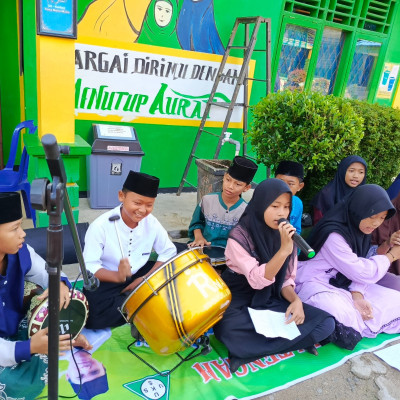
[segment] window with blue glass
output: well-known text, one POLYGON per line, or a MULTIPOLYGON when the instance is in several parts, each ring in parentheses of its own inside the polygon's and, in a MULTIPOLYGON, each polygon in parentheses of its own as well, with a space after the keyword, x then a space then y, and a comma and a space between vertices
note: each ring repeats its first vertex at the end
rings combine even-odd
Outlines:
POLYGON ((343 47, 345 36, 345 34, 342 30, 326 27, 323 32, 322 38, 311 88, 312 91, 320 92, 325 95, 333 93, 334 86, 335 84, 343 47))
POLYGON ((287 24, 285 29, 279 62, 279 66, 275 83, 274 91, 289 90, 304 90, 304 85, 308 70, 313 48, 315 38, 316 30, 296 25, 287 24))
POLYGON ((371 81, 376 64, 381 46, 382 43, 361 39, 356 42, 356 48, 353 59, 348 80, 347 83, 344 97, 361 100, 366 100, 368 96, 371 81))

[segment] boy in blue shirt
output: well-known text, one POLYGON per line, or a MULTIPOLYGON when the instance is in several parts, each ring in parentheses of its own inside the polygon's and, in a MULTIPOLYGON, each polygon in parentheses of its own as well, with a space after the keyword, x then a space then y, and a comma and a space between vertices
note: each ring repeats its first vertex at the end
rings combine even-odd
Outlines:
MULTIPOLYGON (((23 398, 27 400, 36 398, 42 391, 47 381, 48 328, 41 329, 28 338, 28 324, 24 302, 29 281, 34 286, 38 285, 43 288, 48 287, 48 274, 45 267, 45 261, 28 245, 24 243, 26 235, 21 226, 22 220, 22 214, 20 194, 16 192, 0 193, 0 384, 0 398, 23 398)), ((62 276, 60 286, 60 306, 66 308, 70 301, 69 293, 70 283, 66 277, 62 276)), ((70 334, 60 335, 59 348, 61 352, 70 349, 70 334)), ((73 346, 79 346, 90 350, 91 346, 83 335, 79 335, 72 343, 73 346)), ((46 290, 37 300, 44 300, 47 296, 46 290)))
POLYGON ((278 165, 275 172, 275 177, 284 181, 289 187, 292 193, 292 210, 290 216, 290 223, 295 227, 298 234, 301 234, 301 222, 303 211, 303 204, 300 198, 295 195, 304 187, 304 169, 302 164, 297 162, 291 161, 281 161, 278 165))
POLYGON ((189 228, 189 236, 190 240, 189 247, 204 246, 216 246, 225 247, 230 230, 237 224, 247 205, 247 203, 242 199, 241 194, 251 188, 251 182, 258 168, 254 162, 242 156, 236 156, 224 176, 223 180, 222 191, 217 193, 212 193, 205 195, 195 209, 189 228))

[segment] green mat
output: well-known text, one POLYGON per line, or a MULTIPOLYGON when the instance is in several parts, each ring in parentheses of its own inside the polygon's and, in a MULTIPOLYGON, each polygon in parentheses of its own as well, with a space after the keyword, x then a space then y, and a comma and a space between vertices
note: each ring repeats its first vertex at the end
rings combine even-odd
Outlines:
MULTIPOLYGON (((168 376, 160 376, 129 352, 127 347, 132 341, 129 324, 111 330, 111 336, 93 353, 93 357, 105 366, 108 385, 108 392, 95 396, 95 400, 112 399, 144 399, 179 400, 186 399, 195 400, 250 399, 271 393, 322 373, 340 365, 350 358, 361 353, 373 351, 400 337, 400 335, 381 334, 375 339, 363 339, 352 352, 330 344, 319 348, 319 357, 300 351, 269 356, 243 366, 235 373, 231 374, 226 361, 227 353, 226 349, 212 334, 209 336, 213 351, 206 355, 201 355, 185 362, 168 376)), ((136 342, 133 348, 136 353, 159 371, 169 371, 178 361, 177 356, 157 356, 144 342, 136 342)), ((59 367, 60 374, 59 387, 59 395, 68 396, 75 395, 72 387, 65 377, 69 364, 68 360, 60 360, 59 367)), ((188 353, 193 349, 186 349, 183 355, 188 353)))

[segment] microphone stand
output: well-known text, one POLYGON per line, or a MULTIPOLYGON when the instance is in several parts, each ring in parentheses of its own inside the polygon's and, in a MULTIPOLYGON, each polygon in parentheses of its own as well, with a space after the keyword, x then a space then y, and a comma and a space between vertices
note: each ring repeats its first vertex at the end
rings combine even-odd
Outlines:
POLYGON ((84 287, 89 290, 95 290, 99 285, 98 279, 86 269, 76 225, 74 220, 68 195, 65 186, 67 180, 64 165, 60 153, 69 154, 69 146, 58 146, 55 136, 51 134, 47 134, 42 137, 42 142, 48 166, 53 182, 42 179, 32 185, 35 193, 31 193, 32 203, 36 203, 34 208, 46 210, 49 217, 49 226, 47 230, 47 240, 46 269, 49 275, 48 317, 48 400, 58 400, 58 394, 59 329, 60 291, 60 279, 63 257, 63 228, 61 222, 61 217, 64 205, 65 211, 84 281, 84 287), (37 193, 40 185, 45 186, 41 193, 37 193))
POLYGON ((49 226, 47 229, 47 242, 46 269, 49 275, 48 317, 49 321, 48 326, 48 400, 58 400, 58 379, 59 343, 59 320, 60 298, 60 278, 63 256, 63 231, 61 220, 65 190, 66 175, 63 165, 57 165, 56 161, 60 159, 60 152, 55 139, 54 135, 43 135, 42 142, 44 148, 48 165, 53 181, 47 185, 45 201, 47 212, 49 216, 49 226))

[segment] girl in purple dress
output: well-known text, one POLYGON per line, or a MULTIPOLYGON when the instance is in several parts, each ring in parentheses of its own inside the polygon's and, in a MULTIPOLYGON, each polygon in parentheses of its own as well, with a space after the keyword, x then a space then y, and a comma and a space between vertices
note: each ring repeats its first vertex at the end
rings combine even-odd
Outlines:
POLYGON ((334 206, 313 229, 307 241, 315 249, 316 255, 313 259, 299 262, 296 280, 296 291, 303 302, 325 310, 334 316, 336 321, 336 328, 332 341, 342 347, 352 349, 362 337, 374 338, 380 333, 400 333, 400 292, 377 284, 385 276, 391 263, 400 258, 400 246, 396 245, 386 254, 366 258, 370 248, 371 234, 380 225, 395 214, 395 210, 385 190, 377 185, 364 185, 358 187, 343 201, 334 206))

